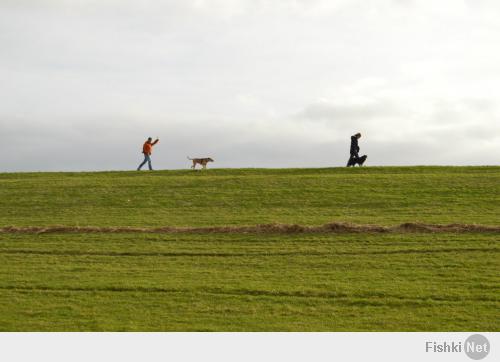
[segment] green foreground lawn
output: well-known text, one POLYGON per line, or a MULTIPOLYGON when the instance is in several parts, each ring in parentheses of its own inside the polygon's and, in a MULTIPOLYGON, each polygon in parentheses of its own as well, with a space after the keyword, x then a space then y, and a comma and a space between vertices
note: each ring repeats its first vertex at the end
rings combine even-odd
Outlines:
MULTIPOLYGON (((315 234, 16 234, 0 233, 0 331, 168 331, 218 330, 223 331, 499 331, 500 289, 499 233, 463 233, 315 234)), ((370 224, 391 225, 407 222, 500 224, 500 167, 369 167, 363 168, 236 170, 133 172, 0 174, 0 226, 192 226, 253 225, 263 223, 292 223, 315 225, 336 221, 370 224)))
POLYGON ((83 330, 103 331, 411 331, 498 331, 500 303, 499 252, 498 234, 367 234, 317 235, 179 234, 175 235, 143 234, 48 234, 44 235, 0 235, 0 330, 72 331, 83 330))

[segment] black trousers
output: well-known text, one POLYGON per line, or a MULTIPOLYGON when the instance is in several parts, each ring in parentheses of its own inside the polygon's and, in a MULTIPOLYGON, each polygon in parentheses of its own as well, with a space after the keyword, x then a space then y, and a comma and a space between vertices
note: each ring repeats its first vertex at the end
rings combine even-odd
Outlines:
POLYGON ((354 166, 356 166, 355 165, 359 158, 359 156, 357 152, 351 152, 350 157, 347 164, 347 167, 354 166))

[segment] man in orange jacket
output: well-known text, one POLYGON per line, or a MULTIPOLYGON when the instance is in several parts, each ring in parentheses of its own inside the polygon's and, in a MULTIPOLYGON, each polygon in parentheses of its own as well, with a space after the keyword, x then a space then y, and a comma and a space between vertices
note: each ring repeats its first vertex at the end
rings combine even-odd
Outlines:
POLYGON ((151 162, 151 158, 152 150, 153 146, 157 144, 159 141, 159 139, 156 139, 153 143, 151 137, 149 137, 143 146, 143 150, 142 152, 144 155, 144 160, 139 166, 137 169, 139 172, 143 166, 147 163, 148 163, 149 170, 153 170, 151 162))

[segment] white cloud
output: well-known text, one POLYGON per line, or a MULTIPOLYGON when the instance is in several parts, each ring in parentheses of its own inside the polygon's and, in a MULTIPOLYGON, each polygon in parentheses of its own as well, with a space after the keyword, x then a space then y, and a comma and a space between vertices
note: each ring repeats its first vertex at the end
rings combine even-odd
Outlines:
POLYGON ((265 1, 246 0, 132 1, 3 1, 0 7, 0 162, 3 170, 129 168, 135 161, 137 145, 150 135, 163 138, 156 157, 167 167, 183 167, 186 154, 213 154, 222 166, 319 166, 344 164, 350 133, 363 131, 362 148, 370 153, 370 164, 467 164, 498 163, 499 105, 498 87, 500 56, 497 45, 500 34, 498 19, 500 3, 488 0, 474 1, 386 0, 370 1, 327 0, 265 1), (31 142, 19 153, 9 140, 21 135, 31 142), (55 155, 54 142, 66 152, 55 155))

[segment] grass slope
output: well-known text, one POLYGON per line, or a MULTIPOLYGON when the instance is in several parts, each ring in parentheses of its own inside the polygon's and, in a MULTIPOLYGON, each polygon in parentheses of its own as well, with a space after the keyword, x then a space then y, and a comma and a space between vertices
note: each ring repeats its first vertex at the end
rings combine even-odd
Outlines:
MULTIPOLYGON (((305 234, 0 234, 0 331, 146 330, 289 331, 419 331, 500 330, 497 316, 500 308, 499 233, 305 234)), ((241 225, 275 222, 317 224, 335 220, 388 225, 408 221, 500 224, 500 167, 413 167, 395 168, 268 170, 210 170, 206 172, 165 171, 155 172, 0 174, 0 226, 14 225, 177 226, 241 225)))
POLYGON ((205 172, 180 171, 136 172, 0 174, 0 226, 47 225, 140 226, 195 226, 236 225, 279 222, 283 223, 322 224, 333 220, 342 221, 391 225, 411 221, 438 223, 460 222, 467 223, 500 224, 500 167, 369 167, 357 169, 337 168, 327 169, 209 170, 205 172))

